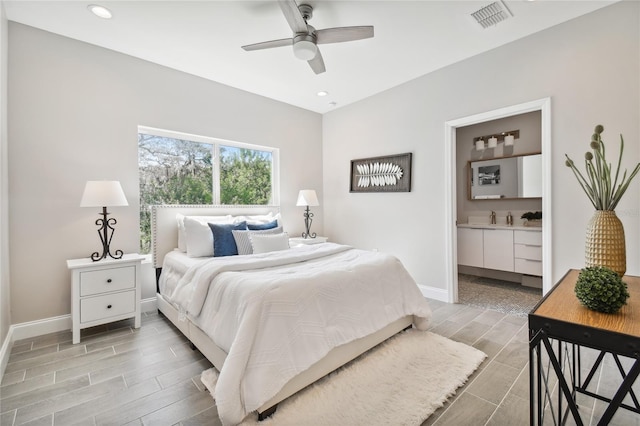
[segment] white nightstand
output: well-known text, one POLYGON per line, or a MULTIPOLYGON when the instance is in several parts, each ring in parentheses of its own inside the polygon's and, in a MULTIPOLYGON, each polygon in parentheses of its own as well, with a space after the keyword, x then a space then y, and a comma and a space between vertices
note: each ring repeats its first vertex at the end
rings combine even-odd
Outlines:
POLYGON ((318 236, 314 238, 312 238, 294 237, 289 239, 290 245, 290 246, 294 246, 304 244, 308 245, 315 244, 323 243, 328 241, 327 237, 318 236))
POLYGON ((137 254, 128 254, 119 259, 105 259, 93 262, 90 258, 67 260, 67 265, 72 273, 72 297, 71 301, 73 344, 79 343, 81 329, 129 318, 135 318, 135 328, 139 328, 141 319, 141 308, 140 304, 141 294, 140 278, 141 274, 141 263, 144 257, 137 254))

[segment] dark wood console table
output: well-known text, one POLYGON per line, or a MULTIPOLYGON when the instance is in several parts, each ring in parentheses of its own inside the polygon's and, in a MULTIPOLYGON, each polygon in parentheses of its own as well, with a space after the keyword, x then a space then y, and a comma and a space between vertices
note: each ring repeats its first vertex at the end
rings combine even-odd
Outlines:
POLYGON ((575 399, 578 392, 606 402, 608 405, 597 425, 608 424, 619 407, 630 410, 640 415, 640 406, 632 387, 640 372, 640 277, 628 276, 623 277, 631 297, 617 314, 605 314, 590 310, 580 304, 573 290, 579 274, 579 270, 570 270, 536 306, 529 314, 530 366, 530 425, 544 425, 546 416, 549 424, 564 424, 571 417, 571 424, 584 425, 575 399), (621 375, 619 389, 612 395, 599 395, 587 389, 607 353, 611 354, 621 375), (586 375, 581 354, 581 348, 591 348, 601 352, 586 375), (632 358, 632 366, 627 372, 623 367, 619 357, 632 358), (627 404, 622 402, 628 393, 633 401, 627 404), (551 387, 557 382, 559 388, 553 393, 551 387))

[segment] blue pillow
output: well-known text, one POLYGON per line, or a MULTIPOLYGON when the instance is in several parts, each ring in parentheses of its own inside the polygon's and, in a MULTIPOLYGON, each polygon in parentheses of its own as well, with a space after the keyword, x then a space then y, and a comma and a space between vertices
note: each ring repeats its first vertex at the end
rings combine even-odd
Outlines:
POLYGON ((263 230, 277 228, 278 224, 277 220, 274 220, 274 221, 262 224, 252 224, 248 223, 247 225, 247 229, 250 230, 263 230))
POLYGON ((213 234, 213 252, 215 257, 238 255, 238 252, 236 243, 232 233, 233 230, 246 230, 247 228, 246 221, 235 224, 218 224, 208 223, 209 226, 213 234))

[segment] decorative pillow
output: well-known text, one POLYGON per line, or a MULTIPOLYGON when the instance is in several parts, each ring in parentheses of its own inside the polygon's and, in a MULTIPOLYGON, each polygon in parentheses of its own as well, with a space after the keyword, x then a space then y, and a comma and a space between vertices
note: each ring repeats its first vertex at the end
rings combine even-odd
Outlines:
POLYGON ((253 251, 254 254, 289 249, 289 237, 287 233, 284 232, 280 234, 266 235, 256 234, 250 235, 253 251))
MULTIPOLYGON (((255 234, 278 234, 283 232, 283 227, 277 227, 269 229, 261 230, 233 230, 232 232, 237 248, 239 255, 248 255, 253 254, 253 250, 250 237, 255 234)), ((246 225, 249 227, 249 224, 246 225)))
POLYGON ((184 215, 180 214, 176 214, 176 217, 178 229, 178 249, 182 252, 187 252, 186 233, 184 223, 184 215))
POLYGON ((275 220, 274 221, 265 223, 247 223, 247 228, 250 230, 264 230, 276 228, 278 227, 278 222, 279 221, 275 220))
POLYGON ((216 257, 238 255, 238 251, 232 231, 235 230, 246 230, 246 223, 245 221, 235 224, 220 224, 208 223, 213 237, 213 256, 216 257))
POLYGON ((209 222, 220 224, 221 223, 232 223, 233 219, 230 215, 225 216, 184 216, 183 221, 185 233, 186 250, 188 257, 210 257, 214 255, 213 250, 213 239, 212 232, 208 225, 209 222))
POLYGON ((263 224, 271 222, 275 220, 280 224, 281 218, 280 213, 274 214, 270 213, 265 215, 240 215, 234 217, 234 223, 238 223, 244 221, 253 225, 258 224, 263 224))

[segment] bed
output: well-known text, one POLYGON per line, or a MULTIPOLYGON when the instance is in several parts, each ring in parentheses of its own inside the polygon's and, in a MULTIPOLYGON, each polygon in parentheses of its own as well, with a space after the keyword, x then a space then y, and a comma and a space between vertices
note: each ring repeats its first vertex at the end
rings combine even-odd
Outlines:
MULTIPOLYGON (((151 213, 153 263, 158 280, 157 307, 220 372, 215 391, 216 403, 223 424, 238 424, 254 410, 261 419, 273 413, 280 402, 411 325, 426 330, 431 313, 428 304, 402 264, 394 257, 331 243, 304 245, 286 250, 262 250, 253 254, 219 257, 187 255, 184 248, 184 227, 177 218, 191 224, 194 218, 235 223, 256 218, 276 221, 280 230, 281 221, 278 206, 152 206, 151 213)), ((270 231, 252 231, 251 241, 281 241, 283 237, 254 235, 270 231)), ((210 224, 212 231, 219 228, 210 224)))

